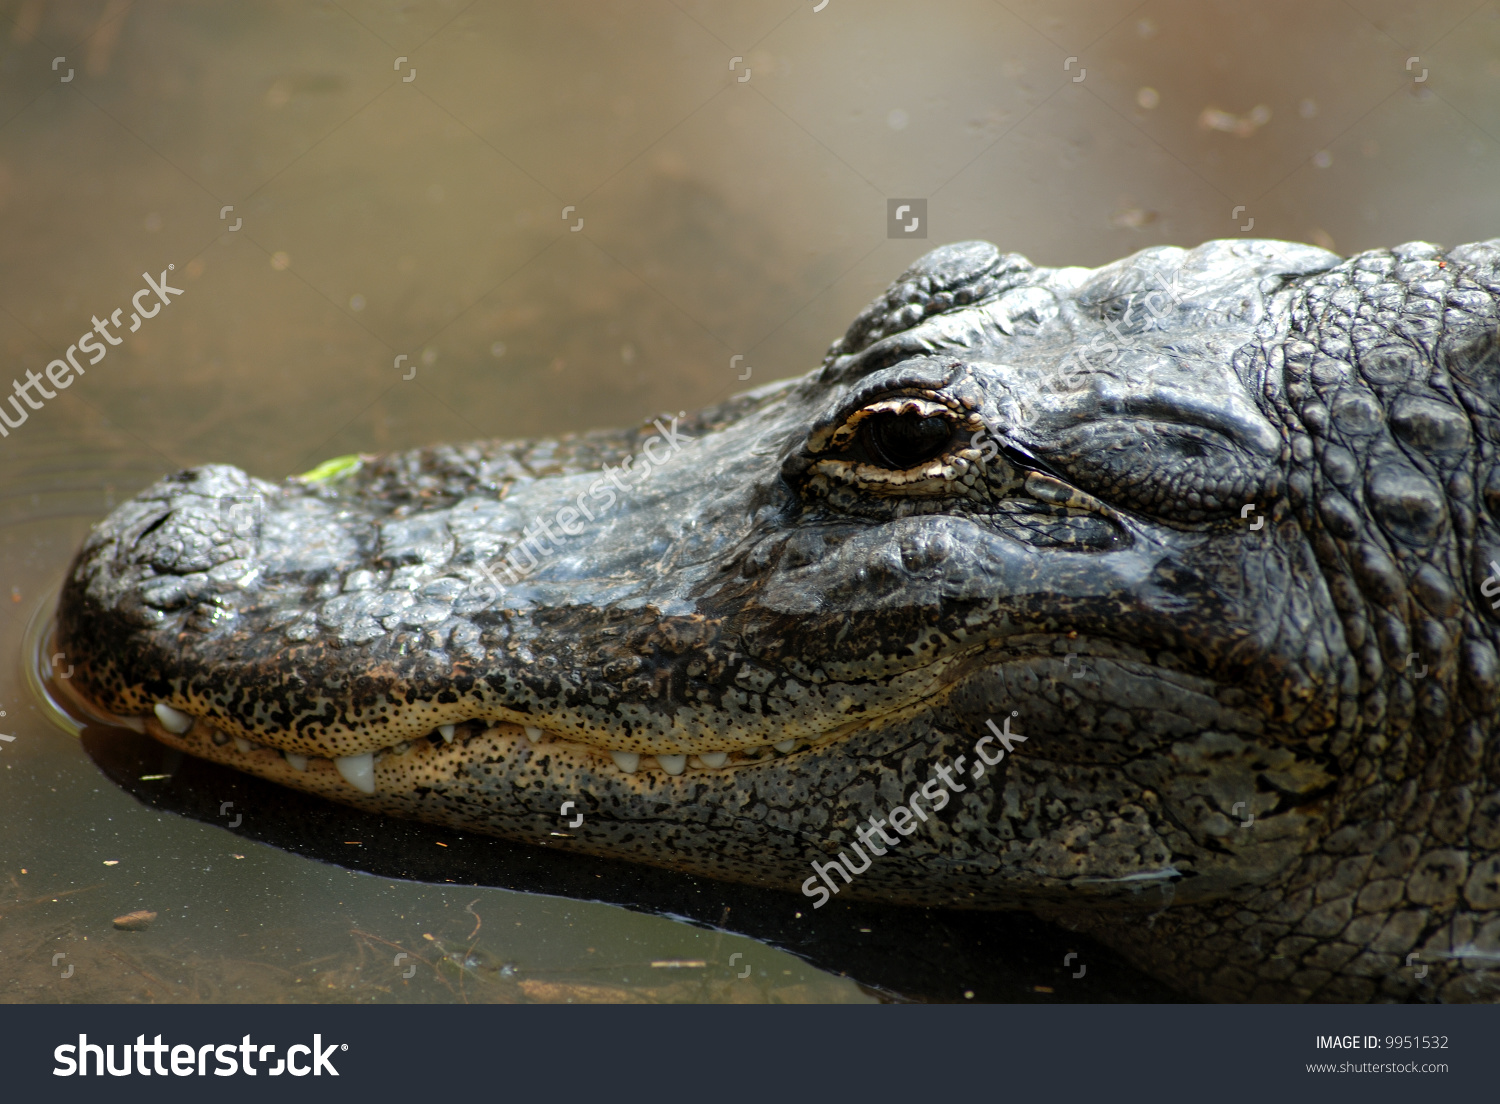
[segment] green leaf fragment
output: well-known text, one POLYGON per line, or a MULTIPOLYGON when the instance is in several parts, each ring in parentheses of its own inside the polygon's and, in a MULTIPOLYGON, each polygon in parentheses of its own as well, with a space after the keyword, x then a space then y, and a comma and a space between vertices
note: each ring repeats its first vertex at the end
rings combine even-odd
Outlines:
POLYGON ((327 482, 351 473, 361 465, 361 458, 357 453, 327 460, 305 473, 294 477, 298 480, 307 483, 327 482))

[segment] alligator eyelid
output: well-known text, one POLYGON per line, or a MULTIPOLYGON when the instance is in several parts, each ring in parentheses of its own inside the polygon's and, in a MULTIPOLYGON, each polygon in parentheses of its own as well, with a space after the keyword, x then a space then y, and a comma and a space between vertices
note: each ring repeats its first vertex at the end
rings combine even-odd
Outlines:
POLYGON ((846 399, 855 409, 895 392, 916 391, 935 397, 952 383, 964 366, 956 350, 942 351, 930 348, 926 342, 913 342, 908 334, 902 333, 885 338, 855 355, 850 367, 857 366, 852 372, 847 370, 842 375, 854 377, 855 387, 846 399), (923 375, 916 364, 912 366, 914 374, 909 377, 898 374, 896 379, 879 379, 875 378, 909 361, 939 362, 937 374, 923 375))

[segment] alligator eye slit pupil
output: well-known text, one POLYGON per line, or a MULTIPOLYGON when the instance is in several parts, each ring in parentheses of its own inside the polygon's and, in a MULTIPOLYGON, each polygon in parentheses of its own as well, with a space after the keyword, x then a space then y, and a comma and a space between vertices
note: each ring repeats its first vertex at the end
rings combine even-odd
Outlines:
POLYGON ((898 470, 908 469, 941 454, 951 441, 953 433, 951 422, 943 416, 924 416, 914 413, 883 413, 867 419, 865 433, 866 441, 873 456, 884 466, 898 470))

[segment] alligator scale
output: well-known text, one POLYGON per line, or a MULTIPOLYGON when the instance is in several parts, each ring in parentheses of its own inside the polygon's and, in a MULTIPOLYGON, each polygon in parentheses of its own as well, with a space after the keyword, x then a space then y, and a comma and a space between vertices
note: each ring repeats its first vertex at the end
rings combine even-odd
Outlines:
POLYGON ((1344 259, 1307 245, 1240 240, 1149 250, 1099 269, 1043 269, 983 242, 944 246, 918 261, 857 319, 814 373, 629 431, 423 449, 333 466, 277 486, 221 465, 174 474, 112 513, 82 548, 61 597, 57 641, 94 706, 182 751, 368 810, 726 879, 808 893, 810 862, 874 860, 840 892, 897 903, 1032 911, 1094 934, 1183 990, 1210 999, 1497 1000, 1500 957, 1500 615, 1500 240, 1447 250, 1421 242, 1344 259), (1025 740, 978 779, 964 770, 879 857, 860 850, 862 827, 912 797, 1006 717, 1025 740), (564 839, 552 835, 565 800, 585 815, 564 839))

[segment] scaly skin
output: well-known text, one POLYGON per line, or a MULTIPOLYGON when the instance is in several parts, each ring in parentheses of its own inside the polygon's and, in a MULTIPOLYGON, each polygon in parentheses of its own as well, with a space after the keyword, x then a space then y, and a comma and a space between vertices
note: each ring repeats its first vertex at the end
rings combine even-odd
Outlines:
POLYGON ((440 447, 368 460, 337 478, 272 485, 216 465, 174 475, 120 508, 94 531, 69 575, 58 618, 76 689, 178 749, 357 806, 524 840, 547 839, 568 799, 586 815, 561 846, 812 894, 809 863, 852 850, 861 827, 953 769, 950 794, 842 892, 901 903, 1032 910, 1095 933, 1173 984, 1213 999, 1495 999, 1500 930, 1500 764, 1493 738, 1500 681, 1489 560, 1500 557, 1498 241, 1445 251, 1421 243, 1347 259, 1288 242, 1236 241, 1146 252, 1097 270, 1046 270, 978 242, 927 255, 865 311, 812 375, 753 392, 672 424, 548 441, 440 447), (975 738, 1010 715, 1026 740, 981 778, 972 774, 975 738), (535 571, 493 586, 481 566, 541 554, 535 571), (254 517, 232 501, 261 495, 254 517))

